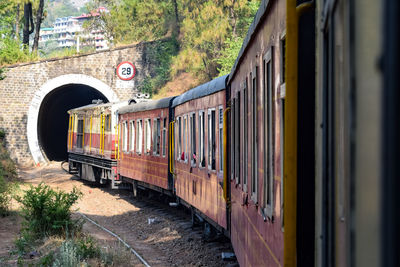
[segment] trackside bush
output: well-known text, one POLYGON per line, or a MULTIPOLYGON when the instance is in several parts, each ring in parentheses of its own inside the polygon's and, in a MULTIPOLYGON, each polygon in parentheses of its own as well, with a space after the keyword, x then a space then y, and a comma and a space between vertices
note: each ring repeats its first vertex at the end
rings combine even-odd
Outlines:
POLYGON ((0 167, 0 216, 4 216, 8 215, 9 205, 11 197, 10 195, 9 188, 9 187, 5 179, 4 178, 3 171, 0 167))
POLYGON ((41 183, 36 187, 30 186, 30 189, 26 191, 23 197, 17 197, 17 201, 22 204, 22 215, 25 220, 24 224, 27 230, 38 236, 53 235, 66 236, 66 231, 70 232, 74 232, 78 226, 78 222, 71 219, 71 208, 81 196, 82 194, 75 186, 69 194, 63 191, 55 191, 48 186, 42 183, 41 183))

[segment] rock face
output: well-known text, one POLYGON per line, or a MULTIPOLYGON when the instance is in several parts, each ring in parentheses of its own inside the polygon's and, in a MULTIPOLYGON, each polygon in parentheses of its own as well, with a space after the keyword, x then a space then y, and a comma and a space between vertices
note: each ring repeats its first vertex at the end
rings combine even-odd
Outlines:
POLYGON ((6 144, 12 158, 19 163, 33 163, 32 150, 32 144, 37 143, 34 137, 28 136, 28 121, 30 121, 31 130, 35 131, 39 109, 44 98, 58 88, 72 84, 83 84, 100 92, 111 101, 120 101, 127 100, 138 92, 137 88, 147 78, 155 75, 153 68, 154 64, 147 54, 158 44, 154 42, 147 42, 84 55, 75 56, 66 58, 46 60, 10 66, 6 68, 5 79, 0 81, 0 128, 6 132, 6 144), (130 81, 122 81, 116 74, 116 68, 122 61, 130 61, 136 66, 136 76, 130 81))

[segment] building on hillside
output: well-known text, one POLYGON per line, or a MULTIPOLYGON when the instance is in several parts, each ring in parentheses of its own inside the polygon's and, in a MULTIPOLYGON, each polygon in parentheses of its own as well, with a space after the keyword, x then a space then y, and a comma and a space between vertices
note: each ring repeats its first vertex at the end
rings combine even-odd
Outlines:
POLYGON ((54 23, 54 34, 56 39, 58 43, 58 46, 63 48, 65 47, 69 47, 76 46, 76 37, 82 30, 82 28, 80 24, 79 26, 78 20, 73 17, 69 17, 57 18, 55 22, 54 23))
POLYGON ((53 28, 42 28, 40 29, 39 38, 39 43, 46 42, 53 39, 54 37, 53 28))
MULTIPOLYGON (((105 33, 104 28, 100 26, 99 28, 93 30, 88 33, 82 35, 84 42, 80 42, 84 45, 87 46, 93 46, 98 50, 108 49, 109 47, 109 43, 105 38, 105 33)), ((95 11, 87 14, 83 14, 80 16, 74 18, 77 19, 79 24, 83 27, 84 22, 89 20, 91 19, 95 19, 100 16, 103 12, 105 13, 110 12, 104 7, 100 7, 95 11)))
POLYGON ((83 14, 79 16, 75 17, 69 16, 70 17, 57 18, 54 23, 54 27, 50 37, 50 32, 46 31, 41 31, 40 35, 44 42, 53 39, 57 41, 59 48, 66 48, 77 47, 77 51, 82 47, 93 47, 97 50, 109 49, 109 42, 104 38, 104 29, 98 29, 86 32, 83 27, 84 22, 93 19, 100 17, 101 13, 109 11, 104 7, 99 7, 97 10, 87 14, 83 14))

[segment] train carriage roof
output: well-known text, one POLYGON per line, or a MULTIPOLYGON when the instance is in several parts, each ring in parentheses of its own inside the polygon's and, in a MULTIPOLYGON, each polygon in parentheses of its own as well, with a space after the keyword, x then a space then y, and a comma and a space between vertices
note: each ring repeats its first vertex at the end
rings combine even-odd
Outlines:
POLYGON ((189 90, 181 95, 177 97, 173 100, 172 107, 175 107, 184 103, 188 101, 210 95, 217 92, 225 89, 225 83, 228 76, 229 75, 224 75, 213 80, 198 86, 194 88, 189 90))
POLYGON ((99 108, 103 107, 105 108, 110 107, 114 104, 116 103, 111 103, 107 102, 109 103, 95 104, 91 104, 75 108, 68 110, 71 111, 77 111, 88 110, 94 108, 99 108))
POLYGON ((169 107, 171 102, 174 97, 168 97, 158 100, 153 100, 145 102, 136 103, 132 103, 128 105, 122 107, 118 109, 118 113, 121 114, 143 111, 152 110, 160 108, 165 108, 169 107))
POLYGON ((230 82, 234 76, 239 65, 242 59, 245 54, 246 50, 250 43, 257 33, 257 29, 259 25, 261 20, 263 19, 267 12, 267 10, 270 5, 271 0, 262 0, 260 4, 260 6, 255 16, 253 21, 248 30, 246 37, 245 37, 237 58, 231 70, 227 83, 231 83, 230 82))

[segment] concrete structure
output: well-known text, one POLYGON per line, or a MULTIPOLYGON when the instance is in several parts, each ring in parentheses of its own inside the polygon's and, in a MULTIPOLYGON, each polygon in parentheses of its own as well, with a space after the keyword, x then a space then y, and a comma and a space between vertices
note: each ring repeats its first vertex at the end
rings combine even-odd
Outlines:
POLYGON ((92 99, 102 99, 106 101, 119 101, 130 99, 137 91, 137 87, 148 77, 154 76, 154 71, 150 68, 158 63, 149 58, 151 48, 158 44, 150 42, 89 54, 60 59, 55 59, 16 65, 8 67, 5 74, 6 78, 0 82, 0 128, 6 132, 6 143, 12 158, 19 163, 36 163, 48 160, 61 160, 66 157, 66 150, 68 119, 66 110, 91 103, 92 99), (122 81, 116 74, 116 68, 121 61, 130 61, 136 66, 136 75, 131 81, 122 81))
POLYGON ((39 35, 40 35, 39 39, 39 43, 41 43, 49 41, 53 39, 54 37, 53 32, 53 28, 41 28, 40 31, 39 35))
POLYGON ((59 47, 71 47, 76 45, 76 36, 82 31, 82 27, 78 22, 78 20, 72 17, 65 17, 61 18, 57 18, 55 22, 54 23, 54 35, 59 47))

